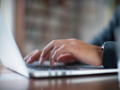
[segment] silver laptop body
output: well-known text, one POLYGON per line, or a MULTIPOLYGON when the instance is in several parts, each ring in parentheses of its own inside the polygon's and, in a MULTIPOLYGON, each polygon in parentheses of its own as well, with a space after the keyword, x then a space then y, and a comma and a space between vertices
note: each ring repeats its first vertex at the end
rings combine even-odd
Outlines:
POLYGON ((1 11, 0 13, 0 58, 3 65, 7 68, 20 74, 29 78, 31 77, 36 78, 54 77, 65 76, 82 75, 84 75, 98 74, 109 73, 114 73, 118 71, 117 69, 94 69, 96 68, 92 69, 88 69, 82 68, 80 65, 79 67, 75 66, 74 68, 76 67, 79 69, 77 70, 63 70, 65 69, 59 70, 60 69, 56 70, 29 70, 26 65, 17 46, 17 45, 10 31, 8 31, 8 30, 1 14, 1 11))

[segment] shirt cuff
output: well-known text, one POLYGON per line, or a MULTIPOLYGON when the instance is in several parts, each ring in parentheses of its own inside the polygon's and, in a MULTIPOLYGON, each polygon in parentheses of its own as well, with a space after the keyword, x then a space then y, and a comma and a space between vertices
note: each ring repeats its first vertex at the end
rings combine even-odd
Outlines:
POLYGON ((104 43, 103 57, 103 64, 104 68, 117 68, 117 60, 116 47, 116 42, 108 41, 104 43))

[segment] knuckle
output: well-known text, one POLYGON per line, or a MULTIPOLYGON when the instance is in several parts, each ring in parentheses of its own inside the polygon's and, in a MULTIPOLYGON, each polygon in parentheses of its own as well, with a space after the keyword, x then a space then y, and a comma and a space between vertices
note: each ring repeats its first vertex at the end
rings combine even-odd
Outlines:
POLYGON ((76 42, 72 42, 71 44, 76 45, 77 43, 76 42))
POLYGON ((33 51, 37 52, 40 50, 36 49, 33 51))
POLYGON ((35 58, 32 56, 29 58, 32 60, 35 58))
POLYGON ((76 41, 78 40, 74 38, 72 38, 69 40, 76 41))
POLYGON ((37 55, 35 54, 34 54, 29 57, 32 59, 37 55))
POLYGON ((53 53, 56 55, 58 51, 57 50, 53 53))
POLYGON ((55 44, 54 49, 57 49, 57 45, 56 46, 55 44))
POLYGON ((43 54, 46 50, 46 49, 45 47, 42 51, 43 54))
POLYGON ((58 50, 57 49, 54 53, 55 57, 58 53, 58 50))
POLYGON ((61 46, 63 47, 63 49, 67 48, 69 46, 66 45, 61 46))
POLYGON ((56 42, 56 40, 53 40, 52 43, 54 46, 56 42))
POLYGON ((54 40, 51 42, 54 46, 55 45, 61 40, 54 40))
POLYGON ((37 49, 33 51, 35 52, 33 53, 37 53, 41 51, 37 49))

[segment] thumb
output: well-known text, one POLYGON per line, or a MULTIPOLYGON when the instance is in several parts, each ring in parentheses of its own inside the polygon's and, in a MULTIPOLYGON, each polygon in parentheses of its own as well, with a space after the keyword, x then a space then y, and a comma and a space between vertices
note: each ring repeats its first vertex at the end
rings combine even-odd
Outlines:
POLYGON ((72 63, 77 60, 71 55, 69 54, 63 54, 61 55, 57 58, 57 62, 61 62, 72 63))

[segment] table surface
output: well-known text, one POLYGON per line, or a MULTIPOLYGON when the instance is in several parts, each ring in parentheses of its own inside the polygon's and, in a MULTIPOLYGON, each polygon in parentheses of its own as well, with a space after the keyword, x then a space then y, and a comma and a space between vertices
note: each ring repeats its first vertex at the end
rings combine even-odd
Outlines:
POLYGON ((117 74, 95 75, 84 76, 70 77, 64 77, 54 78, 38 79, 29 79, 13 72, 10 70, 9 70, 2 66, 0 66, 0 90, 119 90, 118 78, 117 74))

